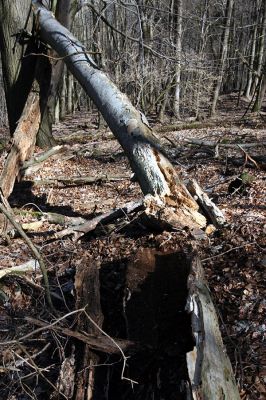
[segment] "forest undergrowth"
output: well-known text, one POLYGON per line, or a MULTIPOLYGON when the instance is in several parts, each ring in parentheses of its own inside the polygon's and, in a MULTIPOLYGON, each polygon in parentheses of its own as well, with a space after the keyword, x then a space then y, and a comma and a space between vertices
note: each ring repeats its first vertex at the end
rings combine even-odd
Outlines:
MULTIPOLYGON (((66 363, 73 369, 72 339, 79 340, 66 333, 65 328, 74 329, 78 314, 71 314, 77 306, 75 273, 87 259, 100 269, 101 303, 104 319, 103 329, 115 337, 123 337, 124 323, 120 321, 123 304, 122 293, 126 278, 125 265, 144 249, 155 249, 164 253, 182 250, 192 238, 190 231, 154 231, 142 223, 140 212, 123 216, 107 224, 100 224, 77 242, 70 236, 57 235, 66 227, 46 215, 58 214, 88 220, 141 197, 140 187, 132 178, 128 162, 120 146, 106 126, 97 129, 98 115, 78 112, 54 126, 54 135, 59 144, 66 144, 73 150, 50 158, 17 183, 9 201, 16 217, 40 252, 47 265, 53 301, 60 313, 66 316, 57 330, 48 326, 59 317, 49 312, 44 295, 41 272, 35 268, 25 273, 9 273, 5 270, 32 260, 32 255, 26 243, 14 232, 0 239, 0 333, 2 365, 0 369, 0 390, 3 399, 53 398, 56 389, 61 390, 58 378, 66 363), (101 176, 100 181, 83 183, 76 178, 96 178, 101 176)), ((234 97, 220 97, 217 126, 208 127, 208 120, 204 120, 201 127, 171 131, 152 121, 154 128, 163 139, 167 153, 184 180, 195 178, 223 212, 227 221, 226 226, 198 240, 198 248, 214 303, 217 309, 223 340, 230 358, 242 399, 253 400, 266 398, 266 356, 265 345, 266 323, 265 277, 266 263, 265 247, 266 227, 265 148, 266 144, 265 115, 249 114, 240 122, 244 110, 233 110, 234 97)), ((171 399, 167 392, 179 378, 169 347, 167 354, 159 352, 154 363, 170 370, 162 388, 167 399, 171 399)), ((124 383, 119 390, 126 392, 125 398, 137 398, 128 393, 131 383, 124 383)), ((99 364, 116 363, 113 358, 100 356, 99 364)), ((104 379, 106 372, 98 372, 98 380, 104 379)), ((115 368, 113 374, 119 381, 120 375, 115 368)), ((110 388, 113 397, 122 395, 110 388)), ((133 360, 143 365, 143 358, 133 360)), ((139 398, 146 399, 140 389, 139 398)), ((35 156, 42 152, 37 147, 35 156)), ((131 379, 136 374, 133 366, 131 379)), ((147 369, 141 371, 144 377, 147 369)), ((146 379, 151 379, 152 373, 146 379)))

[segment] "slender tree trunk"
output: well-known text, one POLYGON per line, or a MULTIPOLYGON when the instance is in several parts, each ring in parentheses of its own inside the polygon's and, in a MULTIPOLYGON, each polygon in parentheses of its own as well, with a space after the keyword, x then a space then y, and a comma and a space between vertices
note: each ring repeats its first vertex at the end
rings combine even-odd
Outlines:
MULTIPOLYGON (((49 80, 46 84, 49 88, 46 98, 43 99, 42 116, 41 125, 37 137, 37 142, 38 146, 44 148, 51 147, 56 144, 52 134, 52 125, 55 121, 55 109, 58 97, 58 92, 60 92, 62 85, 62 79, 64 68, 64 64, 62 60, 55 60, 51 59, 50 64, 51 71, 49 75, 49 80)), ((72 26, 75 14, 77 11, 77 6, 74 0, 59 0, 54 2, 53 6, 57 20, 64 26, 70 29, 72 26)), ((49 52, 49 56, 56 58, 57 54, 53 50, 49 52)))
POLYGON ((262 72, 263 62, 265 44, 266 24, 266 7, 265 0, 263 0, 261 4, 261 15, 259 19, 261 22, 261 29, 258 29, 259 39, 257 52, 258 54, 256 66, 256 75, 254 75, 254 77, 251 90, 251 94, 253 94, 255 89, 257 86, 259 81, 259 77, 260 77, 262 72))
POLYGON ((225 15, 226 20, 225 22, 223 40, 220 59, 220 65, 218 71, 218 75, 216 83, 213 94, 211 109, 211 116, 215 115, 218 98, 222 84, 223 80, 223 77, 225 69, 225 65, 227 57, 228 49, 229 37, 231 20, 234 2, 234 0, 227 0, 226 10, 225 15))
MULTIPOLYGON (((254 20, 254 25, 252 37, 251 51, 250 56, 249 68, 247 82, 243 95, 248 98, 250 98, 251 94, 251 89, 253 77, 253 72, 255 56, 256 48, 257 34, 257 30, 258 26, 256 22, 257 22, 255 17, 254 20)), ((258 10, 254 11, 257 12, 257 11, 258 10)))
POLYGON ((181 67, 182 45, 182 24, 183 4, 183 0, 175 0, 174 12, 176 13, 176 60, 175 79, 175 83, 174 106, 174 114, 176 119, 180 119, 180 97, 181 75, 181 67))
POLYGON ((38 18, 42 39, 55 49, 59 55, 65 57, 65 62, 70 70, 92 99, 105 119, 110 128, 120 143, 129 159, 132 168, 136 175, 142 190, 145 195, 149 194, 155 197, 159 203, 170 206, 174 209, 175 219, 180 226, 203 226, 207 222, 198 212, 198 206, 189 194, 186 188, 180 181, 172 165, 162 153, 157 140, 142 113, 135 109, 125 94, 121 93, 105 74, 100 70, 89 55, 85 53, 83 45, 65 28, 58 23, 51 12, 47 11, 38 1, 32 1, 34 11, 38 18))

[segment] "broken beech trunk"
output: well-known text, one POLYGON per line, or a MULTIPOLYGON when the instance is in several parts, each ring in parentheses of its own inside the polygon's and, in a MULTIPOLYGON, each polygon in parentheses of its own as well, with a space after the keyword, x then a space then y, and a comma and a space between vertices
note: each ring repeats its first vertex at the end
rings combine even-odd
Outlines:
POLYGON ((181 228, 187 226, 194 228, 206 226, 206 220, 198 211, 198 206, 178 177, 172 165, 160 150, 159 141, 153 133, 144 115, 133 106, 127 96, 119 91, 115 84, 110 80, 106 74, 99 69, 91 57, 87 54, 84 46, 65 28, 57 21, 52 13, 42 6, 40 2, 32 0, 33 9, 38 21, 41 37, 48 44, 63 58, 67 66, 99 109, 111 130, 123 148, 130 162, 132 169, 135 173, 144 194, 153 196, 149 200, 148 209, 150 213, 170 221, 171 225, 181 228), (163 215, 166 208, 168 215, 163 215))

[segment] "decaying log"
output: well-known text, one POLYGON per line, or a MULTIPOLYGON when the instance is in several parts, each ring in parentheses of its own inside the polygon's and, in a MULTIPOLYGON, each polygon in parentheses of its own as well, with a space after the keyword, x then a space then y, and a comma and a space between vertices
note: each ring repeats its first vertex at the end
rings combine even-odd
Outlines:
POLYGON ((210 221, 212 223, 217 227, 223 226, 226 223, 225 218, 222 212, 221 211, 201 188, 195 180, 193 179, 194 180, 189 180, 186 186, 191 194, 198 203, 202 209, 203 209, 204 213, 210 221))
POLYGON ((122 180, 128 179, 131 177, 128 175, 115 175, 101 174, 103 175, 91 176, 75 176, 71 177, 63 176, 59 176, 54 178, 38 179, 32 181, 33 185, 36 186, 54 185, 63 184, 66 186, 70 186, 89 185, 98 183, 124 181, 122 180))
POLYGON ((221 147, 238 149, 239 147, 248 148, 265 146, 266 142, 264 141, 260 142, 240 143, 225 143, 217 141, 217 142, 212 141, 208 141, 199 139, 189 138, 190 139, 185 139, 185 143, 199 146, 208 147, 214 148, 218 146, 221 147))
POLYGON ((7 199, 12 192, 16 178, 20 179, 19 173, 21 167, 26 159, 32 155, 40 122, 41 116, 38 94, 33 92, 29 96, 22 115, 19 121, 12 140, 12 144, 0 178, 0 186, 3 194, 7 199))
POLYGON ((217 315, 211 298, 209 289, 205 280, 202 266, 199 258, 195 254, 191 261, 191 269, 188 281, 189 294, 187 305, 187 311, 191 314, 192 322, 192 329, 195 340, 195 345, 193 350, 187 354, 187 364, 192 388, 193 400, 203 399, 210 400, 239 400, 240 396, 235 381, 231 365, 223 344, 219 327, 217 315))
POLYGON ((218 126, 221 127, 231 126, 231 122, 219 121, 212 121, 208 120, 210 121, 195 121, 176 124, 170 125, 164 125, 157 128, 157 132, 159 133, 163 133, 175 131, 186 130, 199 129, 210 128, 214 128, 218 126))
POLYGON ((94 61, 86 51, 83 45, 65 28, 56 20, 51 12, 44 8, 41 2, 37 0, 32 0, 33 10, 38 20, 38 25, 42 39, 54 49, 64 60, 67 66, 96 105, 113 133, 121 145, 137 178, 144 195, 148 194, 158 198, 158 202, 170 207, 173 211, 178 210, 176 224, 181 215, 179 227, 204 227, 207 221, 199 214, 197 205, 178 176, 173 166, 163 152, 158 138, 151 129, 145 116, 133 106, 127 96, 120 91, 104 72, 100 70, 94 61))
MULTIPOLYGON (((100 293, 99 270, 96 263, 92 261, 86 254, 77 268, 75 279, 76 299, 76 309, 86 306, 87 311, 90 316, 100 328, 102 328, 103 318, 100 301, 100 293)), ((76 390, 75 399, 78 400, 92 399, 94 388, 95 370, 96 366, 99 362, 99 356, 91 351, 91 348, 87 345, 83 345, 80 350, 80 357, 78 360, 76 380, 76 390)), ((77 323, 78 329, 92 334, 99 334, 94 326, 86 319, 84 315, 81 315, 77 323)))
POLYGON ((57 237, 60 238, 70 235, 74 235, 74 240, 77 240, 85 234, 90 232, 94 230, 99 224, 106 224, 116 219, 124 216, 131 213, 140 211, 144 209, 144 204, 142 200, 135 202, 130 202, 125 204, 119 208, 117 208, 106 213, 104 213, 84 223, 84 224, 69 228, 66 229, 56 234, 57 237))
MULTIPOLYGON (((108 387, 118 386, 119 400, 149 400, 153 398, 184 398, 192 400, 236 400, 240 399, 230 362, 223 345, 215 309, 206 284, 202 267, 196 251, 190 248, 185 251, 162 252, 149 248, 140 248, 126 266, 126 272, 123 305, 123 313, 126 330, 126 339, 140 344, 140 350, 127 360, 127 376, 139 383, 131 391, 119 378, 112 380, 114 371, 110 365, 108 387)), ((110 305, 110 312, 113 316, 113 308, 117 306, 114 300, 110 305)), ((107 391, 105 398, 109 399, 107 391)))

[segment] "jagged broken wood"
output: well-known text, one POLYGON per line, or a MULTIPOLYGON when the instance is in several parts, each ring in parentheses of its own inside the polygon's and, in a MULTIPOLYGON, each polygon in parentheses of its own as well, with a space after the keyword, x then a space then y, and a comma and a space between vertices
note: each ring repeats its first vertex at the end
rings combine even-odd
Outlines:
POLYGON ((187 303, 187 311, 190 313, 192 321, 192 329, 195 342, 194 349, 187 354, 187 365, 191 384, 193 400, 218 400, 222 399, 227 400, 239 400, 240 396, 236 384, 231 365, 223 344, 216 312, 211 297, 210 292, 204 277, 204 272, 199 257, 194 253, 191 260, 191 268, 188 280, 189 293, 187 303))
POLYGON ((19 121, 11 143, 11 147, 0 177, 0 187, 4 196, 8 198, 12 192, 16 178, 20 179, 20 169, 26 159, 32 155, 36 141, 36 137, 41 119, 41 115, 38 94, 33 92, 29 96, 22 115, 19 121))
POLYGON ((198 206, 180 180, 173 166, 163 153, 157 137, 152 131, 144 115, 133 106, 127 96, 119 91, 112 81, 98 67, 86 51, 83 45, 65 28, 56 20, 51 12, 44 8, 40 1, 32 0, 33 10, 38 20, 38 25, 42 39, 54 49, 64 60, 67 66, 99 109, 111 130, 121 145, 130 162, 132 169, 135 173, 144 195, 151 194, 158 203, 171 208, 173 213, 178 209, 178 213, 175 223, 180 228, 187 227, 204 227, 207 221, 198 211, 198 206))
POLYGON ((224 216, 220 209, 218 208, 208 196, 201 188, 195 180, 193 179, 194 180, 189 180, 186 186, 191 194, 198 203, 202 209, 203 209, 204 213, 210 221, 212 223, 217 227, 220 227, 224 225, 226 221, 224 216))
POLYGON ((139 211, 144 210, 144 204, 143 200, 139 200, 141 201, 127 203, 120 207, 110 211, 102 214, 96 217, 91 220, 89 220, 82 224, 77 226, 70 227, 61 231, 56 234, 56 237, 61 238, 66 236, 73 235, 73 240, 77 240, 87 233, 92 231, 100 224, 106 224, 111 222, 128 214, 139 211))

